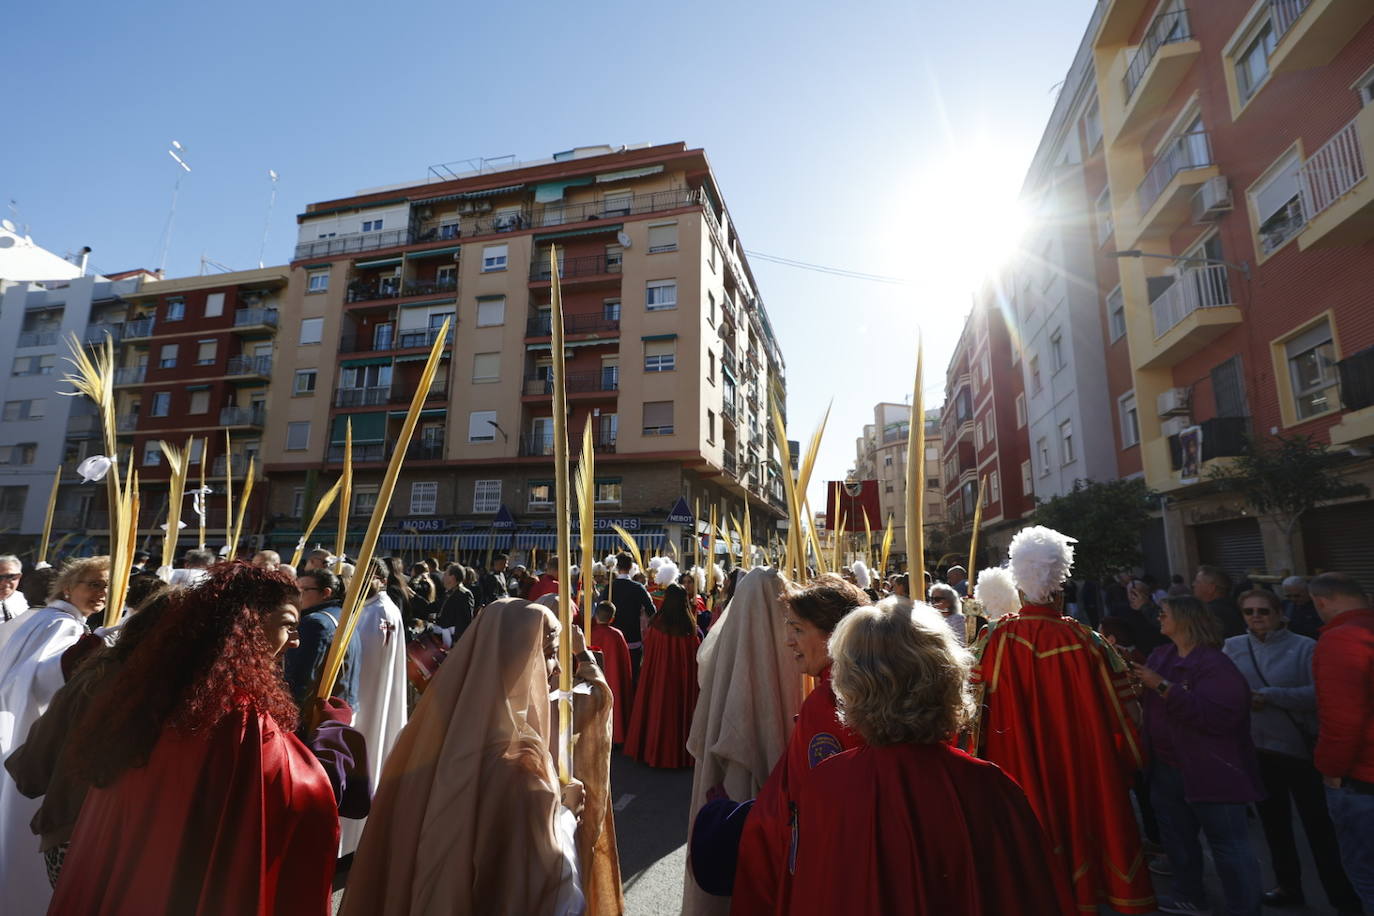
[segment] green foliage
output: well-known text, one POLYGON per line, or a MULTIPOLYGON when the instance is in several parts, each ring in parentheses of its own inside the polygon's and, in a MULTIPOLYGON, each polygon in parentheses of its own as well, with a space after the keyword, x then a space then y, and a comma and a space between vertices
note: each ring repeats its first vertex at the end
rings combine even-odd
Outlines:
POLYGON ((1078 480, 1070 492, 1040 503, 1030 518, 1031 523, 1049 527, 1076 539, 1074 559, 1074 576, 1083 578, 1107 579, 1118 569, 1138 566, 1142 559, 1140 534, 1150 517, 1150 502, 1154 495, 1140 478, 1097 482, 1078 480))
POLYGON ((1277 436, 1267 442, 1252 442, 1244 454, 1233 459, 1228 467, 1212 469, 1208 478, 1240 493, 1259 514, 1275 516, 1290 538, 1303 514, 1320 503, 1348 496, 1367 495, 1369 489, 1361 484, 1349 482, 1334 469, 1338 459, 1329 453, 1324 445, 1307 435, 1277 436))

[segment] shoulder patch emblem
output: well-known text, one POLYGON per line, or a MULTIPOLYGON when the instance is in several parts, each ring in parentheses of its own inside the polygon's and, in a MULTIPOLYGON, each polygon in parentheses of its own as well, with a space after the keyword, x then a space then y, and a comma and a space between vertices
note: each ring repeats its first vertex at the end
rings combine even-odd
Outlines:
POLYGON ((811 740, 808 745, 808 766, 813 769, 822 761, 843 751, 842 745, 834 735, 824 732, 818 732, 811 740))

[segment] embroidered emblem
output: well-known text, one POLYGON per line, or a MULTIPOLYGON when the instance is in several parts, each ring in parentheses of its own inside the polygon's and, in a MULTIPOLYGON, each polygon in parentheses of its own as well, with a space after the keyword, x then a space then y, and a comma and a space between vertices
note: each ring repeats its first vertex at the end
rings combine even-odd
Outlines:
POLYGON ((825 759, 842 752, 843 748, 838 739, 830 733, 820 732, 813 736, 808 746, 808 766, 812 769, 825 759))

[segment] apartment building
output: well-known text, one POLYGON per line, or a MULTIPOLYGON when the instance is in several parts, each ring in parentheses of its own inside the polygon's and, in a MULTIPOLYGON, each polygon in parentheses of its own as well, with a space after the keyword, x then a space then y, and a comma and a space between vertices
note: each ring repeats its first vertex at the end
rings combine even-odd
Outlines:
MULTIPOLYGON (((882 520, 893 519, 894 536, 891 556, 894 563, 904 562, 906 514, 905 500, 907 457, 910 422, 910 404, 882 402, 874 406, 874 423, 864 425, 862 436, 856 439, 856 462, 848 477, 854 480, 877 480, 882 520)), ((926 411, 924 524, 927 530, 944 528, 945 523, 945 497, 943 480, 942 431, 939 408, 926 411)), ((882 533, 874 531, 875 545, 879 542, 882 533)))
MULTIPOLYGON (((1253 567, 1277 570, 1286 551, 1278 527, 1261 519, 1236 495, 1208 484, 1208 471, 1249 446, 1280 433, 1309 435, 1348 456, 1348 472, 1368 483, 1374 479, 1367 457, 1374 438, 1374 178, 1374 5, 1362 0, 1282 0, 1184 5, 1176 0, 1102 0, 1092 46, 1110 201, 1111 250, 1120 253, 1119 327, 1128 352, 1144 474, 1149 485, 1167 497, 1165 520, 1170 566, 1180 573, 1208 560, 1240 574, 1253 567)), ((1374 502, 1356 499, 1310 512, 1304 521, 1295 565, 1374 576, 1374 561, 1365 546, 1374 534, 1374 502)))
MULTIPOLYGON (((984 563, 1003 556, 1024 515, 1034 507, 1032 464, 1025 412, 1018 409, 1024 394, 1020 349, 1014 345, 1005 316, 1010 294, 1009 272, 985 283, 979 291, 946 371, 945 400, 941 415, 944 498, 947 523, 953 532, 971 531, 980 479, 985 480, 980 533, 984 563)), ((1038 442, 1040 463, 1051 461, 1055 454, 1072 454, 1080 445, 1075 433, 1068 440, 1038 442)))
POLYGON ((764 540, 783 514, 781 470, 767 410, 770 396, 786 407, 783 359, 738 236, 703 150, 674 145, 579 148, 536 162, 489 165, 466 175, 435 167, 429 180, 312 204, 299 217, 299 239, 290 269, 262 441, 264 466, 272 481, 264 535, 273 546, 294 545, 309 509, 340 471, 347 431, 351 426, 355 469, 350 542, 360 539, 427 355, 446 319, 451 323, 440 371, 430 387, 383 532, 382 547, 480 559, 489 548, 524 552, 553 546, 553 439, 550 320, 550 248, 556 246, 563 301, 570 437, 576 450, 589 423, 595 441, 598 551, 615 548, 611 522, 636 533, 646 549, 690 550, 690 534, 668 521, 678 498, 727 518, 749 512, 756 539, 764 540))

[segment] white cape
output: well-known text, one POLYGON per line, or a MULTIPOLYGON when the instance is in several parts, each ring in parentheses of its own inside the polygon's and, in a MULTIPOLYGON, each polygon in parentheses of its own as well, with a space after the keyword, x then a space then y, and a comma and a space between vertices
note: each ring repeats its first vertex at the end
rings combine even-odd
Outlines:
MULTIPOLYGON (((791 652, 785 645, 784 610, 779 598, 784 582, 775 570, 756 566, 740 580, 732 600, 710 630, 697 655, 700 690, 687 746, 695 761, 689 831, 712 786, 722 785, 730 798, 741 801, 757 796, 771 771, 785 751, 802 699, 802 674, 791 652)), ((708 895, 698 887, 689 867, 684 883, 683 915, 729 914, 731 898, 708 895)))
MULTIPOLYGON (((384 592, 368 601, 361 610, 356 632, 361 651, 359 685, 353 725, 365 738, 371 791, 376 792, 384 764, 407 721, 407 677, 405 643, 406 632, 399 609, 384 592)), ((340 856, 355 852, 366 823, 365 819, 340 818, 340 856)))
MULTIPOLYGON (((83 620, 75 608, 60 600, 48 607, 25 614, 0 650, 0 760, 26 740, 31 726, 45 711, 52 698, 64 682, 60 656, 87 631, 83 620)), ((0 894, 5 912, 23 916, 46 913, 52 892, 37 837, 29 827, 41 800, 22 797, 8 773, 0 773, 0 894)))
POLYGON ((8 621, 0 622, 0 650, 17 629, 22 620, 32 609, 21 591, 16 590, 9 598, 5 599, 5 606, 12 618, 8 621))

